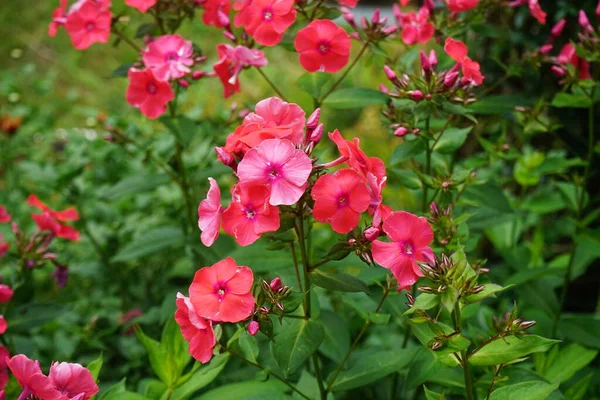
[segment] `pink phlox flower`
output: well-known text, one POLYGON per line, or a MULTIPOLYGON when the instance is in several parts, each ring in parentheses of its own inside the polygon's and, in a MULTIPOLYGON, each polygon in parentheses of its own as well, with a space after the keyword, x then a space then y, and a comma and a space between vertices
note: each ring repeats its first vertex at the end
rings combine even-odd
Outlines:
POLYGON ((480 64, 468 58, 468 47, 461 41, 452 39, 451 37, 446 38, 444 49, 449 56, 459 63, 462 69, 463 76, 472 84, 476 86, 481 84, 485 77, 480 73, 480 64))
POLYGON ((188 349, 193 358, 202 363, 207 363, 212 357, 214 348, 216 341, 211 320, 199 316, 189 298, 178 292, 176 301, 177 309, 175 313, 175 321, 179 324, 182 335, 189 344, 188 349))
POLYGON ((142 114, 151 119, 157 118, 165 112, 167 108, 167 103, 174 99, 175 95, 171 86, 168 82, 157 79, 152 70, 148 69, 142 70, 131 68, 128 73, 129 85, 126 92, 126 98, 128 103, 132 106, 138 108, 142 114))
POLYGON ((296 17, 295 0, 252 0, 250 1, 243 1, 236 9, 240 10, 236 16, 234 21, 236 27, 242 27, 260 44, 264 46, 273 46, 279 43, 282 39, 285 31, 292 25, 296 17))
POLYGON ((201 235, 201 241, 206 246, 211 246, 218 237, 221 223, 221 216, 223 212, 223 209, 221 205, 221 194, 220 189, 216 181, 212 178, 208 178, 210 183, 210 187, 206 199, 201 201, 198 207, 198 226, 202 232, 201 235))
POLYGON ((110 35, 111 22, 110 1, 81 0, 71 6, 66 18, 65 27, 71 38, 74 47, 79 50, 83 50, 95 43, 107 43, 110 35))
POLYGON ((7 223, 11 221, 12 217, 4 206, 0 205, 0 223, 7 223))
POLYGON ((142 56, 145 66, 153 71, 154 75, 158 80, 165 81, 182 77, 190 72, 190 66, 194 65, 192 42, 186 40, 178 34, 160 36, 148 44, 148 45, 142 52, 142 56))
POLYGON ((125 0, 125 4, 128 6, 138 9, 139 12, 145 13, 153 6, 157 3, 157 0, 125 0))
POLYGON ((402 34, 401 34, 403 42, 408 45, 412 45, 418 43, 426 43, 432 38, 435 32, 435 28, 433 24, 429 19, 430 15, 430 10, 426 7, 422 7, 415 13, 411 13, 401 14, 399 23, 402 29, 402 34))

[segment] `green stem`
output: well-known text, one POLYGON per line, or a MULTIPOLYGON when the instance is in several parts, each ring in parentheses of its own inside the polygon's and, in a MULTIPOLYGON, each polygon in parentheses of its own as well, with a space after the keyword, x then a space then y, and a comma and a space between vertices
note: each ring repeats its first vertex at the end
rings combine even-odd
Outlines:
POLYGON ((317 380, 321 400, 326 400, 327 396, 325 389, 319 364, 319 359, 317 353, 313 353, 312 355, 313 365, 314 363, 315 376, 317 380))
POLYGON ((313 400, 305 394, 290 383, 284 378, 275 373, 269 368, 265 367, 258 363, 250 360, 221 344, 220 343, 221 348, 226 351, 233 356, 255 367, 265 371, 270 375, 282 382, 295 392, 305 399, 313 400))
POLYGON ((286 98, 280 90, 267 76, 259 67, 255 67, 258 72, 272 88, 277 94, 281 99, 287 102, 286 98))
POLYGON ((119 29, 116 25, 117 24, 113 24, 112 28, 111 26, 111 31, 117 35, 120 39, 126 43, 134 50, 138 53, 141 53, 141 48, 134 42, 122 32, 119 29))
MULTIPOLYGON (((461 351, 460 356, 461 364, 463 371, 464 378, 466 391, 466 400, 473 400, 473 386, 468 359, 467 353, 466 349, 461 351)), ((462 322, 460 308, 460 304, 456 303, 452 314, 453 316, 455 330, 462 334, 462 322)))
POLYGON ((324 101, 339 85, 345 78, 352 69, 357 63, 364 53, 368 47, 370 41, 366 41, 360 50, 356 57, 353 61, 344 72, 332 86, 316 103, 316 108, 318 108, 324 101))
MULTIPOLYGON (((422 182, 423 188, 423 194, 421 208, 423 216, 427 212, 428 206, 428 188, 427 184, 423 178, 422 182)), ((431 160, 432 150, 437 142, 437 140, 430 149, 429 144, 427 144, 426 149, 426 157, 425 174, 429 177, 431 170, 431 160)), ((426 124, 425 129, 426 137, 429 137, 430 131, 430 117, 428 116, 426 120, 426 124)))
POLYGON ((296 253, 294 242, 290 242, 290 249, 292 256, 297 281, 300 293, 301 292, 305 291, 303 289, 302 280, 300 274, 299 266, 296 253))
MULTIPOLYGON (((353 342, 350 348, 347 352, 342 361, 331 376, 328 383, 325 393, 330 391, 338 376, 345 364, 363 336, 371 325, 372 321, 370 319, 366 321, 358 335, 353 342)), ((381 299, 376 308, 375 313, 378 313, 380 310, 391 289, 391 285, 389 283, 385 288, 381 299)))
POLYGON ((491 382, 490 387, 489 385, 488 392, 486 398, 486 400, 490 400, 489 399, 492 393, 494 387, 496 383, 496 380, 498 377, 502 368, 503 368, 503 364, 501 364, 496 367, 496 370, 491 382))

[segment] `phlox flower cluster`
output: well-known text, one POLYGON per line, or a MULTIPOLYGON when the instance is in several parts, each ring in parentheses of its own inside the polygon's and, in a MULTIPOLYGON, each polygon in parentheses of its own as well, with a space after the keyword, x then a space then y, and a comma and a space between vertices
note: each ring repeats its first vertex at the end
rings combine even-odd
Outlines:
POLYGON ((329 224, 336 233, 351 236, 350 245, 367 243, 366 249, 361 250, 361 258, 369 262, 375 261, 392 271, 402 289, 412 285, 421 274, 417 263, 425 260, 433 254, 428 246, 433 239, 433 234, 426 220, 402 211, 395 212, 383 203, 383 190, 387 179, 385 165, 381 159, 367 156, 361 148, 359 139, 345 140, 337 129, 327 136, 337 146, 339 157, 327 163, 318 164, 313 152, 323 135, 323 125, 319 123, 319 109, 306 120, 304 111, 298 106, 274 97, 259 102, 254 112, 247 115, 240 126, 227 137, 226 145, 216 149, 219 160, 231 168, 238 180, 231 190, 231 201, 227 207, 221 206, 221 191, 216 181, 210 177, 210 188, 206 198, 199 204, 198 211, 202 243, 210 247, 218 237, 221 230, 230 235, 242 246, 251 245, 265 233, 279 231, 282 215, 300 215, 305 218, 313 217, 316 221, 329 224), (371 220, 363 232, 357 228, 362 218, 371 220), (387 237, 389 241, 374 240, 387 237), (373 242, 372 253, 369 245, 373 242))

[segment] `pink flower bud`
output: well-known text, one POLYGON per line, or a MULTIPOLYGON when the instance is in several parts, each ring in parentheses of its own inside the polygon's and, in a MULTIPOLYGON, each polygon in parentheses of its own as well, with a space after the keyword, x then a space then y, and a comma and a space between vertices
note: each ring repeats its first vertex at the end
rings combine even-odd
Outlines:
POLYGON ((369 25, 367 20, 366 17, 362 17, 361 20, 361 24, 364 29, 367 29, 369 25))
POLYGON ((372 24, 376 25, 377 24, 380 22, 380 10, 378 7, 374 12, 371 19, 372 24))
POLYGON ((179 81, 178 79, 178 83, 180 87, 187 88, 189 87, 189 83, 188 81, 184 79, 180 79, 179 81))
POLYGON ((309 129, 315 129, 317 126, 319 122, 321 110, 318 108, 313 111, 313 112, 309 117, 306 122, 306 127, 309 129))
POLYGON ((232 32, 225 30, 222 32, 225 37, 235 43, 237 40, 236 36, 232 33, 232 32))
POLYGON ((431 72, 431 64, 429 59, 427 55, 422 51, 420 53, 420 61, 422 70, 427 74, 431 72))
POLYGON ((348 35, 352 38, 356 40, 360 40, 360 35, 356 32, 352 32, 348 35))
POLYGON ((392 82, 397 79, 397 75, 396 74, 391 68, 386 65, 384 65, 383 69, 388 80, 392 81, 392 82))
POLYGON ((192 75, 192 79, 197 80, 201 78, 205 75, 205 73, 204 71, 196 70, 197 71, 193 71, 192 75))
POLYGON ((229 166, 233 168, 234 163, 235 165, 235 160, 232 155, 223 148, 221 147, 215 147, 215 152, 217 153, 217 157, 219 161, 221 161, 224 165, 229 166))
POLYGON ((350 9, 346 7, 342 7, 341 10, 343 14, 343 17, 349 25, 355 28, 356 28, 356 24, 355 21, 354 16, 350 9))
POLYGON ((435 50, 431 49, 429 55, 429 60, 432 69, 435 69, 438 63, 437 55, 436 54, 435 50))
POLYGON ((435 4, 434 0, 424 0, 423 8, 424 7, 426 8, 431 12, 429 13, 433 12, 434 8, 435 8, 435 4))
POLYGON ((252 336, 255 336, 258 332, 260 327, 258 322, 253 320, 248 325, 247 329, 248 333, 252 336))
POLYGON ((408 93, 411 99, 418 102, 422 100, 424 96, 423 97, 423 93, 419 90, 415 90, 413 91, 409 91, 408 93))
POLYGON ((217 13, 217 19, 220 25, 224 27, 226 27, 230 25, 230 20, 227 14, 220 10, 218 10, 217 13))
POLYGON ((566 24, 566 20, 564 18, 559 21, 552 27, 551 34, 554 38, 556 38, 560 37, 563 31, 566 24))
POLYGON ((431 100, 432 99, 432 95, 428 93, 428 94, 425 95, 425 99, 427 100, 431 100))
POLYGON ((14 292, 13 291, 10 287, 10 286, 4 284, 0 284, 0 303, 5 303, 9 301, 12 297, 14 292))
POLYGON ((553 48, 553 45, 551 44, 547 44, 540 47, 540 51, 542 54, 546 54, 550 53, 553 48))
POLYGON ((551 69, 555 76, 559 77, 559 78, 564 76, 565 75, 565 71, 563 68, 556 66, 552 66, 551 69))
POLYGON ((348 242, 350 245, 354 245, 356 242, 357 241, 353 238, 352 238, 348 240, 348 242))
POLYGON ((450 72, 446 74, 444 78, 444 86, 447 88, 453 87, 455 84, 459 76, 459 73, 457 72, 450 72))
POLYGON ((379 85, 379 89, 382 93, 389 94, 389 90, 385 85, 381 84, 379 85))
POLYGON ((402 126, 399 126, 394 132, 394 136, 398 137, 402 137, 406 135, 408 133, 408 129, 402 126))
POLYGON ((386 27, 382 30, 382 31, 385 36, 388 36, 394 33, 399 29, 398 26, 394 25, 386 27))
POLYGON ((595 11, 597 17, 600 18, 600 1, 599 1, 595 11))
POLYGON ((578 19, 579 25, 589 32, 593 32, 594 30, 590 23, 586 13, 582 10, 579 11, 578 19))
POLYGON ((402 13, 399 5, 396 1, 393 5, 392 9, 394 17, 395 17, 398 22, 402 19, 402 13))
POLYGON ((282 282, 280 278, 278 277, 276 277, 270 282, 269 287, 274 291, 279 291, 282 287, 282 282))
POLYGON ((379 237, 380 230, 377 228, 373 227, 369 227, 364 231, 364 235, 367 240, 372 241, 373 241, 379 237))
POLYGON ((319 124, 313 131, 311 134, 309 141, 315 143, 319 143, 322 138, 323 134, 324 128, 323 124, 319 124))
POLYGON ((415 135, 419 135, 420 131, 420 129, 416 128, 414 129, 413 129, 412 133, 415 135))

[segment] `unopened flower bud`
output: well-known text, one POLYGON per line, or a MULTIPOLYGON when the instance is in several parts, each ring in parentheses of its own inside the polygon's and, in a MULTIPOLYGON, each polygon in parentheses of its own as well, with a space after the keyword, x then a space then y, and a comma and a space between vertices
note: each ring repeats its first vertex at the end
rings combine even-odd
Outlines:
POLYGON ((182 79, 178 80, 178 82, 179 86, 183 88, 187 88, 189 87, 189 83, 188 81, 184 79, 182 79))
POLYGON ((429 94, 425 94, 425 96, 424 96, 426 100, 430 100, 432 99, 432 95, 428 93, 429 94))
POLYGON ((224 165, 232 167, 235 163, 235 160, 232 155, 228 152, 222 147, 215 147, 215 152, 217 153, 217 157, 219 161, 221 161, 224 165))
POLYGON ((279 310, 284 311, 285 307, 284 307, 283 303, 279 302, 275 304, 277 305, 276 306, 279 310))
POLYGON ((536 321, 524 321, 520 323, 520 327, 523 329, 527 329, 535 325, 536 323, 536 321))
POLYGON ((396 1, 393 5, 392 9, 394 17, 396 18, 396 20, 400 21, 402 18, 403 13, 402 13, 399 5, 396 1))
POLYGON ((593 32, 594 30, 590 23, 588 18, 586 14, 583 10, 580 10, 579 13, 578 18, 578 22, 581 27, 590 32, 593 32))
POLYGON ((323 124, 319 124, 313 131, 311 134, 310 138, 310 142, 317 143, 319 143, 322 138, 324 130, 324 128, 323 124))
POLYGON ((555 38, 556 38, 560 37, 563 31, 566 24, 566 19, 563 18, 554 25, 551 30, 551 35, 555 38))
POLYGON ((255 336, 258 332, 260 327, 258 322, 253 320, 253 321, 250 322, 247 328, 248 333, 252 336, 255 336))
POLYGON ((373 241, 379 237, 380 230, 377 228, 373 227, 369 227, 364 231, 364 235, 367 240, 372 241, 373 241))
POLYGON ((435 351, 436 350, 442 347, 444 345, 441 342, 437 341, 435 341, 431 346, 431 350, 435 351))
POLYGON ((354 39, 356 40, 360 40, 360 35, 356 32, 351 32, 349 36, 354 39))
POLYGON ((220 10, 218 10, 217 13, 217 20, 220 25, 224 27, 228 27, 230 24, 230 20, 227 14, 220 10))
POLYGON ((429 62, 433 70, 435 69, 438 63, 437 55, 436 54, 435 50, 431 49, 429 55, 429 62))
POLYGON ((439 210, 437 204, 438 203, 432 202, 429 207, 431 214, 436 217, 439 215, 439 210))
POLYGON ((282 287, 282 282, 280 278, 278 276, 271 281, 269 285, 270 289, 276 292, 280 290, 282 287))
POLYGON ((385 85, 381 84, 379 85, 379 89, 382 93, 386 94, 389 94, 389 90, 385 85))
POLYGON ((413 134, 415 135, 419 135, 420 131, 420 129, 416 128, 415 127, 412 131, 413 134))
POLYGON ((204 71, 196 70, 197 71, 193 71, 192 75, 192 79, 197 80, 202 78, 205 74, 205 72, 204 71))
POLYGON ((352 238, 351 237, 348 241, 348 242, 350 245, 354 245, 356 243, 356 239, 352 238))
POLYGON ((385 36, 388 36, 394 33, 399 29, 398 26, 394 25, 390 26, 388 26, 383 29, 382 32, 385 36))
POLYGON ((380 22, 380 10, 378 7, 374 12, 371 19, 372 24, 376 25, 377 24, 380 22))
POLYGON ((415 91, 411 91, 407 92, 411 99, 418 102, 419 101, 423 100, 424 96, 422 92, 419 90, 413 90, 415 91))
POLYGON ((367 29, 369 26, 369 24, 366 18, 366 17, 363 16, 361 19, 361 24, 363 28, 363 29, 367 29))
POLYGON ((355 28, 356 28, 356 24, 355 21, 354 16, 350 9, 346 7, 342 7, 341 10, 343 14, 343 17, 349 25, 355 28))
POLYGON ((306 122, 306 126, 308 129, 312 129, 316 128, 319 122, 321 112, 320 108, 316 108, 313 112, 309 117, 306 122))
POLYGON ((482 292, 484 289, 485 291, 485 286, 481 285, 479 285, 472 287, 470 291, 472 294, 476 294, 482 292))
POLYGON ((540 47, 540 53, 545 54, 547 54, 551 52, 553 48, 553 45, 551 44, 546 44, 540 47))
POLYGON ((430 75, 432 67, 429 59, 427 55, 422 51, 420 51, 420 58, 421 68, 424 72, 426 76, 430 75))
POLYGON ((408 129, 402 126, 399 126, 394 132, 394 136, 401 137, 405 136, 409 131, 408 130, 408 129))
POLYGON ((459 73, 457 72, 450 72, 446 74, 444 78, 444 86, 447 88, 453 87, 455 84, 459 76, 459 73))
POLYGON ((565 74, 565 70, 562 68, 555 65, 551 67, 551 70, 555 76, 559 77, 559 78, 564 76, 565 74))
POLYGON ((226 30, 223 30, 222 32, 225 37, 235 43, 237 40, 236 36, 231 32, 226 30))
POLYGON ((405 295, 407 299, 407 303, 409 306, 410 307, 415 304, 415 299, 412 295, 411 293, 406 293, 405 295))
POLYGON ((597 17, 600 18, 600 1, 599 1, 595 11, 597 17))
POLYGON ((392 81, 390 82, 395 82, 397 79, 397 75, 389 66, 385 65, 384 65, 383 69, 388 80, 392 81))
POLYGON ((263 306, 259 309, 260 313, 264 314, 268 314, 269 313, 269 309, 267 307, 263 306))

